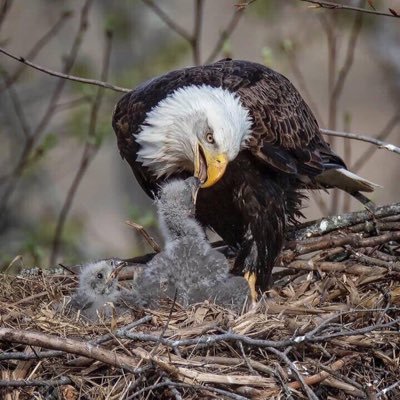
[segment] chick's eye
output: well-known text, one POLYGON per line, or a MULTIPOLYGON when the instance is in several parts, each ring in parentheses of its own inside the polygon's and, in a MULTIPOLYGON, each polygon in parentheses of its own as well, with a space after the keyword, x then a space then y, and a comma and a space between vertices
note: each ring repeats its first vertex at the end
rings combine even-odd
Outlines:
POLYGON ((213 134, 209 132, 209 133, 206 134, 206 141, 211 144, 214 144, 215 142, 213 134))
POLYGON ((98 279, 103 279, 103 274, 102 273, 98 273, 97 276, 98 279))
POLYGON ((110 260, 110 264, 112 268, 114 265, 114 261, 112 260, 110 260))

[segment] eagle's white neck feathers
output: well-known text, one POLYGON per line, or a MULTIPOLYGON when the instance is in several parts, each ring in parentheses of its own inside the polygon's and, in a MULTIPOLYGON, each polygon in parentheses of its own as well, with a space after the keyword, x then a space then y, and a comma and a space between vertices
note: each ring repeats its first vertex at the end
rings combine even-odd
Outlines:
POLYGON ((184 170, 193 171, 194 154, 198 141, 208 129, 212 131, 219 152, 226 153, 230 162, 237 156, 241 148, 246 147, 246 141, 251 131, 251 119, 248 110, 242 105, 238 96, 220 87, 215 88, 206 85, 198 86, 193 85, 178 89, 160 102, 148 114, 136 138, 141 147, 137 154, 137 161, 150 168, 157 177, 168 176, 173 173, 184 170))

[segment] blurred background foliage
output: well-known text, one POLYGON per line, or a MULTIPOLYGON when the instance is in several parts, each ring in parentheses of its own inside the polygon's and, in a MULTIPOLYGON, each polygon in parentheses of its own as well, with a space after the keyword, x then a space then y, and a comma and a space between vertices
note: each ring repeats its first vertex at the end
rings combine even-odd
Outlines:
MULTIPOLYGON (((113 33, 108 81, 123 87, 132 88, 147 79, 173 69, 204 62, 215 52, 214 60, 227 56, 261 62, 287 75, 299 89, 316 114, 322 127, 368 133, 399 144, 398 108, 400 88, 400 19, 363 15, 348 75, 336 105, 337 110, 332 120, 332 87, 347 59, 349 45, 357 16, 351 12, 310 8, 309 4, 294 0, 257 0, 245 7, 238 7, 239 1, 187 0, 133 0, 107 1, 1 0, 0 46, 53 70, 62 71, 76 41, 79 49, 69 74, 99 79, 103 63, 106 30, 113 33), (196 45, 177 31, 182 30, 191 36, 198 20, 199 26, 196 45), (79 28, 84 6, 87 6, 87 23, 79 28), (389 132, 381 131, 393 119, 389 132), (164 20, 163 15, 168 17, 175 27, 164 20)), ((106 89, 97 117, 95 133, 90 133, 91 114, 98 87, 67 81, 53 102, 59 80, 20 64, 2 54, 0 63, 0 269, 17 269, 36 265, 45 266, 59 262, 70 264, 110 256, 130 257, 151 250, 123 221, 130 219, 143 226, 158 239, 156 217, 152 203, 137 185, 127 164, 120 159, 111 125, 113 107, 122 94, 106 89), (90 156, 87 168, 72 198, 61 233, 59 249, 54 253, 54 239, 57 223, 80 165, 86 146, 90 156), (22 169, 17 167, 27 146, 29 151, 22 169), (39 135, 29 149, 30 135, 39 135), (54 107, 46 118, 48 107, 54 107)), ((375 195, 374 201, 385 203, 398 200, 400 189, 394 182, 399 178, 399 161, 394 155, 372 151, 366 143, 333 140, 332 144, 350 166, 366 152, 371 151, 358 172, 386 188, 375 195)), ((339 195, 335 201, 323 194, 311 199, 307 214, 308 218, 360 207, 339 195)), ((380 9, 396 8, 397 0, 373 2, 380 9)), ((346 1, 357 6, 369 7, 366 1, 346 1)))

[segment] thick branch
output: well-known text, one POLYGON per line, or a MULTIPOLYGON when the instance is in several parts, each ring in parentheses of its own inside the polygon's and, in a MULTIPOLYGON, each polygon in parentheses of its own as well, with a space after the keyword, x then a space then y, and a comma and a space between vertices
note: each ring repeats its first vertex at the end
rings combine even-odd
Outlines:
POLYGON ((0 342, 16 343, 56 350, 60 350, 67 353, 80 355, 99 361, 117 368, 121 368, 133 373, 137 372, 135 366, 136 360, 131 357, 114 352, 97 346, 90 345, 89 343, 72 339, 58 337, 40 333, 14 329, 4 328, 0 328, 0 342))

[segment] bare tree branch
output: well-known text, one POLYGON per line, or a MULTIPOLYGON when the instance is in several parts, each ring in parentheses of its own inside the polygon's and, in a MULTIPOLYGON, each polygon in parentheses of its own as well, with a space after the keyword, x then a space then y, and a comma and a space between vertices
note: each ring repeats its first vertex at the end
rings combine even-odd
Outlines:
POLYGON ((171 18, 152 0, 142 0, 147 6, 153 10, 166 25, 180 36, 190 43, 192 43, 193 40, 192 35, 181 27, 171 18))
POLYGON ((93 79, 85 78, 80 77, 52 70, 31 62, 27 60, 23 57, 15 55, 1 47, 0 48, 0 52, 15 60, 25 64, 33 68, 49 75, 61 78, 67 80, 86 84, 103 87, 117 92, 127 93, 131 91, 131 89, 126 88, 113 85, 109 83, 93 79))
POLYGON ((342 132, 326 129, 320 129, 321 133, 332 136, 340 137, 362 141, 376 145, 379 148, 388 150, 398 154, 400 154, 400 148, 392 144, 387 143, 375 138, 360 134, 353 133, 347 132, 342 132))
MULTIPOLYGON (((26 59, 34 59, 40 51, 58 32, 62 27, 67 19, 71 17, 73 13, 69 11, 64 11, 54 25, 43 35, 31 49, 27 54, 26 59)), ((25 69, 28 64, 25 63, 20 65, 13 74, 6 79, 4 85, 0 87, 0 93, 15 82, 20 76, 25 69)))
POLYGON ((8 12, 11 7, 12 3, 13 0, 3 0, 3 2, 0 8, 0 29, 2 25, 8 12))
MULTIPOLYGON (((395 127, 399 124, 400 120, 400 113, 396 111, 396 114, 390 119, 386 125, 382 130, 377 136, 377 137, 372 139, 381 141, 387 138, 391 133, 395 127)), ((351 171, 356 172, 360 170, 376 151, 378 147, 370 147, 357 159, 350 169, 351 171)))
MULTIPOLYGON (((8 86, 8 92, 15 111, 15 113, 20 123, 23 135, 27 139, 31 135, 31 131, 29 126, 20 100, 18 94, 12 84, 11 86, 8 86)), ((5 77, 5 83, 9 78, 8 73, 2 68, 0 66, 0 71, 5 77)))
POLYGON ((226 40, 230 37, 237 26, 243 14, 244 16, 245 7, 237 7, 237 8, 227 26, 221 33, 219 38, 210 54, 206 59, 205 64, 212 63, 220 52, 223 47, 226 40))
MULTIPOLYGON (((8 185, 4 191, 3 195, 0 202, 0 219, 6 210, 8 201, 14 191, 21 176, 28 162, 32 150, 50 121, 56 108, 56 104, 63 91, 66 81, 65 79, 60 79, 55 87, 47 107, 46 111, 33 132, 25 142, 20 157, 14 170, 9 179, 8 185)), ((64 65, 64 70, 63 74, 68 74, 72 68, 74 64, 84 36, 88 26, 88 15, 91 4, 93 0, 86 0, 82 8, 79 27, 64 65)), ((0 52, 4 52, 4 50, 0 48, 0 52)), ((5 54, 9 55, 6 51, 5 54)))
MULTIPOLYGON (((59 251, 61 242, 61 238, 66 219, 79 186, 91 162, 97 153, 100 143, 96 141, 97 119, 104 93, 104 88, 99 86, 94 100, 91 112, 87 139, 80 164, 74 179, 69 189, 64 203, 58 218, 55 233, 53 238, 52 249, 50 259, 50 265, 55 265, 59 251)), ((106 80, 108 75, 109 65, 111 52, 112 34, 108 31, 106 34, 106 46, 103 59, 103 63, 101 75, 101 80, 106 80)))
POLYGON ((391 12, 383 12, 371 9, 367 9, 359 7, 349 6, 351 5, 339 4, 331 1, 311 0, 298 0, 300 1, 314 4, 317 8, 324 8, 332 10, 341 10, 354 11, 364 13, 377 15, 390 17, 399 18, 400 16, 399 14, 395 14, 391 12))
POLYGON ((193 33, 191 41, 193 56, 193 60, 195 65, 200 65, 201 63, 200 45, 201 41, 201 36, 203 13, 204 4, 204 0, 195 0, 194 19, 194 26, 193 33))

